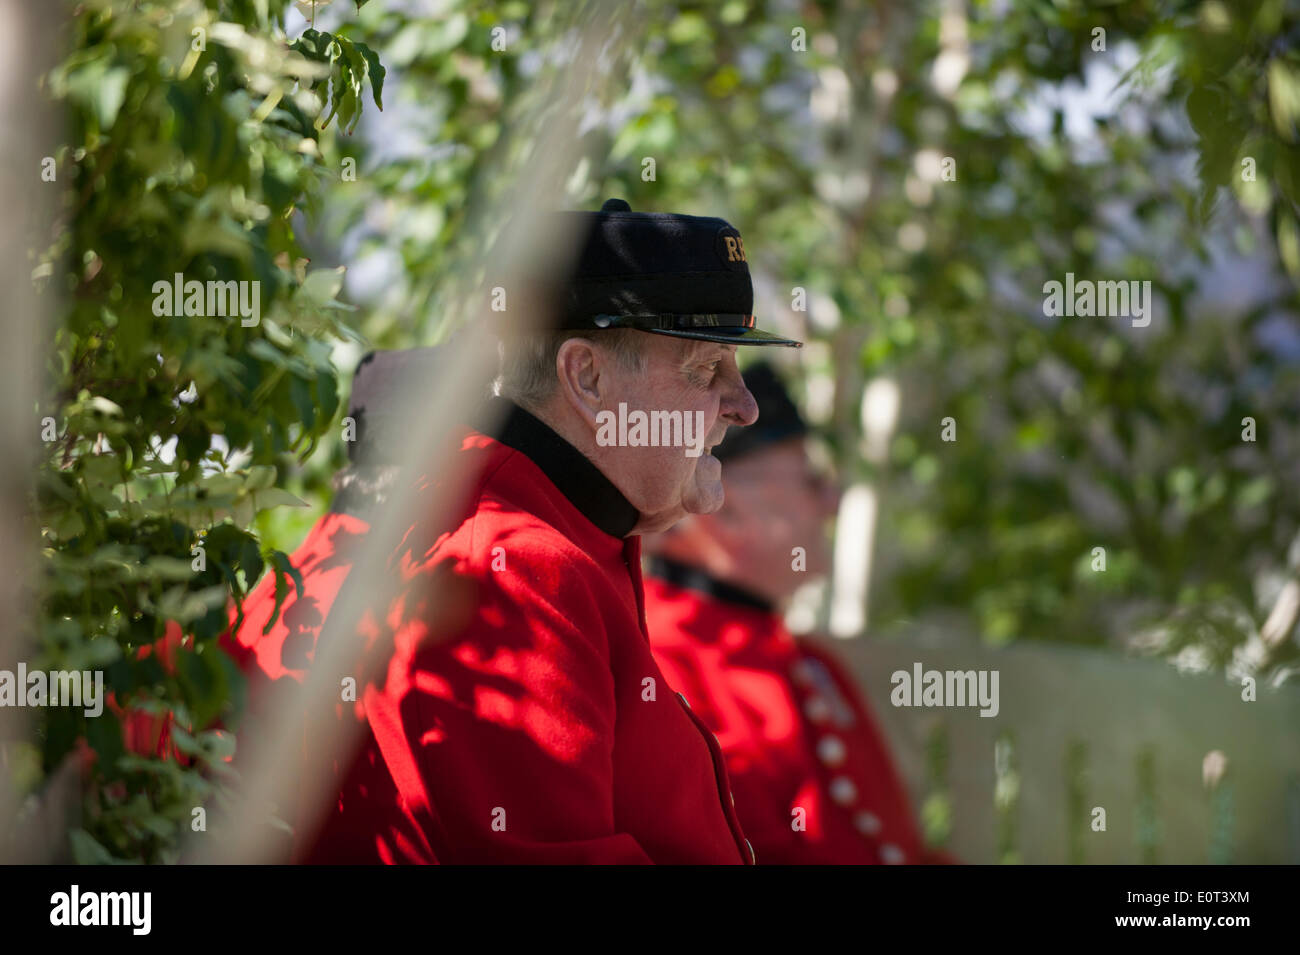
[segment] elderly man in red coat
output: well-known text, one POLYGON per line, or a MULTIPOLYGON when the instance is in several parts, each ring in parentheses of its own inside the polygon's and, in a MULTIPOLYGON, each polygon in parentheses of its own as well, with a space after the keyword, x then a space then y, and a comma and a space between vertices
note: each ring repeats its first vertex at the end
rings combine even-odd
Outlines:
MULTIPOLYGON (((752 424, 757 410, 735 364, 738 344, 799 344, 754 328, 751 283, 741 236, 723 219, 632 212, 623 200, 609 200, 599 213, 562 213, 578 221, 582 250, 554 331, 506 343, 497 397, 504 423, 492 433, 467 426, 459 454, 473 479, 458 515, 444 527, 417 518, 389 566, 405 580, 407 614, 379 637, 390 656, 378 680, 360 690, 352 717, 365 722, 360 750, 338 766, 338 793, 303 793, 304 800, 330 802, 322 826, 295 832, 293 858, 311 862, 575 863, 752 863, 755 858, 738 822, 721 753, 711 733, 670 688, 651 654, 645 627, 639 534, 665 529, 687 514, 707 514, 722 505, 721 463, 709 452, 730 427, 752 424), (466 613, 422 605, 421 593, 437 575, 451 575, 472 598, 466 613)), ((226 644, 260 684, 302 679, 332 603, 351 575, 353 546, 368 530, 365 507, 383 503, 383 447, 420 422, 382 422, 381 400, 366 422, 366 377, 382 384, 395 366, 379 358, 360 371, 352 399, 372 455, 349 475, 334 507, 292 557, 305 591, 288 595, 274 624, 275 586, 266 580, 244 604, 245 621, 226 644)))
POLYGON ((726 502, 718 511, 691 516, 666 533, 650 539, 646 586, 646 614, 654 655, 664 673, 716 735, 724 753, 742 826, 763 864, 886 864, 953 861, 924 847, 885 740, 853 680, 829 653, 810 640, 793 637, 783 624, 780 608, 803 582, 830 569, 825 526, 838 507, 838 492, 812 469, 805 445, 806 426, 770 365, 758 364, 745 371, 744 380, 758 402, 759 420, 753 427, 732 431, 714 453, 726 462, 726 502), (803 547, 803 563, 791 556, 803 547))

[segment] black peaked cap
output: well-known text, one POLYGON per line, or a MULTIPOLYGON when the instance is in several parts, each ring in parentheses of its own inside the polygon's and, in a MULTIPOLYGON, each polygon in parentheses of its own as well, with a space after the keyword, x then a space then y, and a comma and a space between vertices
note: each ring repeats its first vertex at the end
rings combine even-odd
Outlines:
POLYGON ((557 234, 576 235, 580 250, 568 281, 564 284, 558 329, 633 328, 658 334, 741 345, 781 345, 797 347, 802 343, 758 329, 753 314, 753 290, 744 243, 737 229, 721 218, 662 213, 633 213, 625 199, 609 199, 599 212, 554 212, 557 234))

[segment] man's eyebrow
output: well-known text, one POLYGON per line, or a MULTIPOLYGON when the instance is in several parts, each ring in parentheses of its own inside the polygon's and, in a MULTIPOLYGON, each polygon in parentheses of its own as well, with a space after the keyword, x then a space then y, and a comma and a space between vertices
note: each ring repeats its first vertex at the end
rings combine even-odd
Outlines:
POLYGON ((735 350, 736 346, 715 342, 698 340, 691 343, 689 350, 681 356, 678 366, 682 373, 694 376, 694 367, 705 362, 720 361, 735 350))
POLYGON ((690 360, 696 360, 702 357, 724 357, 728 352, 729 347, 734 349, 734 346, 729 346, 715 342, 703 341, 690 353, 690 360))

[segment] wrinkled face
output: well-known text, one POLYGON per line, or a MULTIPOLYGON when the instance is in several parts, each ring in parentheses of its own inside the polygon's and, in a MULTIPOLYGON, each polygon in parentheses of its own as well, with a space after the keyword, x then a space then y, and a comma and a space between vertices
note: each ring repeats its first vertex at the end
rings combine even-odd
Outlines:
POLYGON ((615 483, 642 515, 637 533, 664 529, 688 514, 709 514, 723 505, 722 464, 708 452, 724 437, 727 427, 752 424, 758 416, 755 400, 744 385, 735 360, 736 346, 646 333, 642 346, 647 359, 644 374, 619 376, 602 398, 603 409, 617 417, 627 414, 627 441, 620 441, 615 467, 615 483), (637 434, 635 411, 645 415, 645 434, 637 434))
POLYGON ((735 561, 737 579, 755 591, 775 600, 785 599, 809 579, 826 574, 830 567, 829 524, 838 510, 839 494, 837 487, 813 468, 803 437, 796 437, 747 452, 727 462, 727 498, 723 510, 704 521, 702 526, 722 542, 735 561), (803 548, 807 565, 801 572, 794 567, 794 548, 803 548))

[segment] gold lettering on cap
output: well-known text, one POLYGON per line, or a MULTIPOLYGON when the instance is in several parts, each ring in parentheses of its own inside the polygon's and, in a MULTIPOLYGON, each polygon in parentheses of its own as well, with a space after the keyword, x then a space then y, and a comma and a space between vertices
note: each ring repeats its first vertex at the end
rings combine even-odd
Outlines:
POLYGON ((742 239, 738 236, 724 236, 723 240, 728 252, 728 261, 738 261, 747 262, 742 239))

